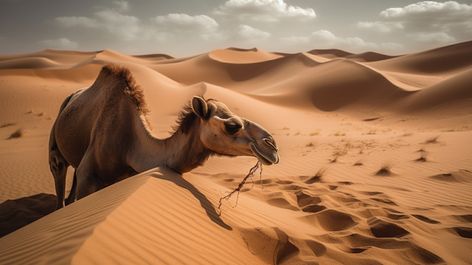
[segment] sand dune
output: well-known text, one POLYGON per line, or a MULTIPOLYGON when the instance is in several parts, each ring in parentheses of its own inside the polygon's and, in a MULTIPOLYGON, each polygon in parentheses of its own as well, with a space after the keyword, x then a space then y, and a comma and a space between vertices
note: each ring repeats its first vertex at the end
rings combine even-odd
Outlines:
POLYGON ((16 59, 4 60, 0 61, 0 69, 12 69, 33 68, 48 68, 56 66, 58 66, 58 63, 54 61, 47 58, 41 57, 30 57, 28 58, 20 58, 16 59))
POLYGON ((347 57, 353 55, 353 53, 337 49, 314 49, 309 51, 308 52, 308 53, 316 55, 319 55, 328 58, 342 58, 347 57))
MULTIPOLYGON (((227 48, 184 58, 173 58, 165 54, 127 55, 111 50, 84 52, 48 50, 25 54, 0 56, 0 229, 0 264, 74 263, 79 264, 103 263, 238 264, 464 264, 470 263, 472 192, 472 142, 471 41, 432 50, 393 57, 371 52, 356 54, 334 49, 320 50, 290 54, 251 49, 227 48), (122 181, 53 213, 54 186, 48 163, 47 146, 51 125, 64 98, 78 89, 90 86, 102 66, 110 62, 128 67, 142 89, 151 112, 149 118, 155 135, 167 137, 181 109, 194 94, 222 100, 235 112, 262 125, 273 134, 279 146, 281 161, 278 165, 263 168, 262 175, 251 178, 239 195, 223 203, 221 215, 217 211, 218 200, 235 187, 255 162, 253 157, 212 157, 201 167, 181 176, 159 169, 154 169, 122 181), (19 130, 19 137, 9 137, 19 130)), ((68 170, 68 190, 72 173, 68 170)))
POLYGON ((401 56, 388 60, 372 63, 373 66, 382 69, 387 69, 402 72, 416 72, 430 74, 442 74, 452 72, 460 71, 465 68, 470 67, 470 63, 472 59, 472 56, 470 52, 472 45, 472 41, 457 44, 439 48, 418 53, 401 56))

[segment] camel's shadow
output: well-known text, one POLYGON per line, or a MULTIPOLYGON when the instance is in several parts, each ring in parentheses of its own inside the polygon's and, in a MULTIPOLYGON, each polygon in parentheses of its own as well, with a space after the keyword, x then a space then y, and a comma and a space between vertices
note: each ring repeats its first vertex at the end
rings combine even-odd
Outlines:
POLYGON ((182 175, 172 172, 161 170, 159 171, 164 173, 163 174, 155 175, 157 178, 169 181, 175 184, 180 187, 188 190, 199 202, 201 206, 205 211, 207 215, 210 219, 212 221, 216 224, 228 230, 232 230, 232 228, 221 219, 215 208, 210 200, 200 191, 191 183, 182 177, 182 175))
POLYGON ((35 221, 52 212, 56 209, 56 195, 41 193, 30 196, 6 201, 0 204, 0 238, 30 223, 35 221))

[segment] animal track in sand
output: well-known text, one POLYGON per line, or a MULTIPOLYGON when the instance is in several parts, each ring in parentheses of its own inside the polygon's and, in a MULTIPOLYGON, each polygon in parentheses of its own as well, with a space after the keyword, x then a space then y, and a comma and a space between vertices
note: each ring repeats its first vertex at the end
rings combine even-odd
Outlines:
POLYGON ((471 223, 472 223, 472 214, 466 214, 462 215, 455 215, 454 217, 458 220, 462 222, 471 223))
MULTIPOLYGON (((250 252, 259 257, 266 263, 271 264, 281 264, 284 262, 297 261, 297 256, 300 251, 298 247, 291 242, 292 240, 285 232, 276 227, 258 227, 260 228, 246 229, 241 229, 240 233, 250 252)), ((318 249, 321 250, 318 245, 318 249)))
POLYGON ((323 244, 319 242, 312 240, 306 240, 305 242, 310 249, 312 250, 315 255, 315 256, 319 257, 325 254, 327 250, 326 246, 323 244))
POLYGON ((276 198, 268 199, 267 202, 268 204, 281 208, 292 210, 298 210, 298 208, 290 204, 285 198, 281 197, 280 198, 276 198))
POLYGON ((327 231, 338 231, 345 230, 354 226, 358 224, 351 215, 347 213, 342 212, 332 209, 327 209, 320 212, 309 215, 303 218, 309 221, 309 222, 317 224, 327 231))
POLYGON ((313 205, 309 205, 303 208, 302 211, 305 212, 316 213, 326 209, 326 207, 322 205, 314 204, 313 205))
POLYGON ((416 214, 412 214, 412 216, 424 222, 432 224, 439 224, 440 222, 436 220, 430 218, 423 215, 416 214))
POLYGON ((393 205, 397 206, 399 204, 397 204, 393 201, 387 198, 374 198, 376 197, 370 199, 372 200, 383 203, 391 205, 393 205))
POLYGON ((444 263, 443 259, 434 253, 412 242, 402 238, 390 237, 392 238, 380 238, 370 237, 360 234, 354 233, 342 238, 348 242, 354 248, 363 248, 374 247, 384 249, 394 249, 399 252, 398 255, 404 255, 414 262, 421 264, 431 264, 444 263))
POLYGON ((276 183, 278 184, 285 185, 294 183, 293 181, 289 180, 277 180, 276 183))
POLYGON ((453 227, 452 229, 460 236, 466 238, 472 238, 472 228, 468 227, 453 227))
POLYGON ((295 184, 291 184, 289 185, 285 185, 280 187, 281 190, 294 191, 298 191, 303 189, 303 187, 295 184))
POLYGON ((378 238, 393 237, 402 237, 410 233, 407 230, 396 224, 385 221, 374 217, 369 220, 368 221, 369 226, 371 231, 374 236, 378 238))
POLYGON ((318 204, 322 202, 321 198, 317 196, 313 196, 307 193, 302 191, 299 191, 295 193, 297 199, 297 203, 299 207, 303 207, 308 205, 311 204, 318 204))

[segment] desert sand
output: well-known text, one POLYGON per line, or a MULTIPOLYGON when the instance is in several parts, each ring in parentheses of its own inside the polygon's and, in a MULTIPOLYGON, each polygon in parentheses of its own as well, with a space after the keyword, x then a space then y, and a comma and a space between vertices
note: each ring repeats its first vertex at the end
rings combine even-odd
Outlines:
MULTIPOLYGON (((0 229, 0 264, 348 264, 470 264, 472 242, 472 41, 396 57, 370 52, 358 54, 332 49, 291 54, 233 48, 216 50, 186 58, 174 58, 166 54, 128 55, 110 50, 87 52, 49 50, 26 54, 0 56, 0 229), (128 67, 144 91, 150 111, 149 117, 154 133, 161 138, 168 137, 180 110, 195 94, 224 101, 233 112, 257 122, 273 133, 280 150, 280 164, 263 167, 262 173, 250 179, 240 194, 223 203, 220 213, 217 208, 219 199, 237 186, 256 161, 253 157, 212 157, 203 166, 181 176, 163 169, 153 169, 108 187, 55 212, 54 182, 48 164, 48 139, 50 129, 64 98, 78 89, 90 86, 103 65, 110 63, 128 67)), ((68 170, 68 191, 71 185, 72 168, 68 170)))

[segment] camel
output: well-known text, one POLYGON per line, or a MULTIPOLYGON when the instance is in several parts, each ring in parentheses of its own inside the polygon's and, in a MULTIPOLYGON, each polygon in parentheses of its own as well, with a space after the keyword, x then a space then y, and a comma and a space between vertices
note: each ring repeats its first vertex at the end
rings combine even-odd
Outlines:
POLYGON ((89 88, 78 91, 67 97, 62 104, 50 134, 49 149, 49 162, 51 171, 54 177, 58 209, 64 206, 66 172, 70 165, 74 168, 73 184, 69 195, 65 201, 65 206, 94 192, 136 174, 156 167, 165 168, 181 174, 189 171, 201 165, 212 155, 232 156, 254 156, 263 164, 270 165, 278 163, 279 159, 277 146, 271 134, 261 126, 256 123, 233 114, 225 104, 214 99, 206 99, 195 95, 181 111, 172 135, 165 139, 159 139, 152 134, 146 116, 148 112, 143 93, 128 69, 114 65, 106 65, 101 70, 96 80, 89 88))

